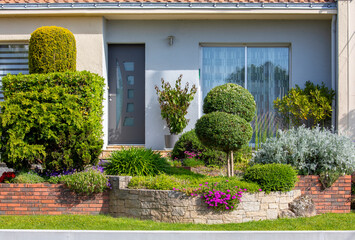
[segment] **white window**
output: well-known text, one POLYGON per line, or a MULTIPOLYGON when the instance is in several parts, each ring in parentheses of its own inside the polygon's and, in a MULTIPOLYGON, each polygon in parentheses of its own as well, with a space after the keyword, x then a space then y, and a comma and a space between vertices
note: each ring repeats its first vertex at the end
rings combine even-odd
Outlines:
POLYGON ((28 74, 28 45, 26 44, 0 44, 0 101, 3 100, 3 94, 1 89, 2 85, 1 79, 9 73, 14 74, 22 73, 23 74, 28 74))
POLYGON ((227 83, 235 83, 244 87, 250 91, 254 97, 257 105, 258 126, 259 130, 268 131, 267 135, 272 135, 279 126, 281 122, 277 119, 273 105, 273 101, 278 97, 283 97, 289 88, 289 47, 260 47, 248 46, 234 47, 202 46, 202 64, 201 75, 202 97, 204 98, 213 87, 227 83))

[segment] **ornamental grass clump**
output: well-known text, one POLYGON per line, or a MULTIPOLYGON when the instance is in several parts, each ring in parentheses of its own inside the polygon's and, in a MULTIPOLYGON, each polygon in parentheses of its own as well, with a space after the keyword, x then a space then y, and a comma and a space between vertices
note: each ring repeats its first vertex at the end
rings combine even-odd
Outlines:
POLYGON ((250 164, 263 164, 274 163, 289 164, 297 169, 299 175, 320 175, 320 179, 324 187, 329 187, 340 176, 346 174, 351 174, 355 169, 355 149, 354 142, 348 137, 332 133, 331 131, 317 127, 310 129, 303 126, 297 128, 293 128, 287 131, 279 131, 277 137, 268 139, 256 153, 250 164))
POLYGON ((116 151, 112 152, 105 167, 105 170, 108 175, 116 175, 139 176, 154 176, 164 171, 169 165, 165 158, 161 157, 160 153, 155 153, 152 149, 138 148, 130 148, 124 150, 116 151))

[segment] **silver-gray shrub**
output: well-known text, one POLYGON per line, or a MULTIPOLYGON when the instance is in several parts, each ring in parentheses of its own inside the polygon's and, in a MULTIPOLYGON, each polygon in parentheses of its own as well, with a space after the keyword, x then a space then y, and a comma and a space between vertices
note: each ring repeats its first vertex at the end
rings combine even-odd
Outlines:
POLYGON ((335 134, 328 130, 323 130, 318 127, 312 129, 308 129, 303 126, 291 129, 286 131, 279 131, 277 137, 268 139, 255 154, 250 163, 254 164, 258 163, 262 164, 275 163, 290 164, 298 169, 300 175, 318 175, 324 173, 328 173, 351 174, 355 169, 355 146, 351 139, 345 136, 335 134))

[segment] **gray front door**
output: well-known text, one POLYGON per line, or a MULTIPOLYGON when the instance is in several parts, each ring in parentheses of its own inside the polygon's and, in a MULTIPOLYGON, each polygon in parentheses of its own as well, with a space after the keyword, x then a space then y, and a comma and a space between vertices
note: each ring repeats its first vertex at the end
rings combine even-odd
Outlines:
POLYGON ((145 45, 131 44, 112 44, 108 46, 108 71, 109 93, 109 144, 145 144, 145 45))

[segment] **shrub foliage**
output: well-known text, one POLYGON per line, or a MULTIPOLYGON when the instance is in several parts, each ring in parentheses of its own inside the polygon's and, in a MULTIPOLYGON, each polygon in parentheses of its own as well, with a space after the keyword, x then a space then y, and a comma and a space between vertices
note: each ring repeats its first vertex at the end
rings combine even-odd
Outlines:
POLYGON ((292 190, 294 188, 297 181, 297 171, 289 165, 279 164, 267 164, 265 165, 255 165, 249 168, 245 171, 244 178, 247 181, 255 182, 260 185, 262 190, 268 193, 272 191, 283 191, 283 192, 292 190))
POLYGON ((73 168, 78 169, 83 169, 85 165, 97 163, 102 147, 102 127, 101 123, 104 79, 95 74, 85 71, 81 72, 70 72, 45 74, 19 75, 15 76, 9 75, 2 79, 5 101, 1 103, 0 126, 0 142, 1 158, 9 166, 19 169, 28 169, 31 164, 41 164, 44 169, 56 171, 73 168))
POLYGON ((251 125, 243 119, 236 115, 223 112, 212 112, 214 113, 207 114, 201 117, 196 124, 196 133, 202 143, 207 146, 212 146, 216 149, 221 151, 228 152, 238 150, 244 145, 249 142, 252 136, 253 131, 251 125))
POLYGON ((256 109, 256 105, 253 97, 249 91, 236 84, 228 83, 214 88, 209 92, 204 100, 203 110, 206 114, 196 122, 196 134, 201 142, 205 145, 212 148, 226 152, 227 156, 227 176, 234 176, 234 168, 233 151, 237 151, 239 150, 250 141, 253 131, 249 122, 253 119, 256 109))
POLYGON ((105 174, 98 170, 90 168, 85 171, 73 173, 74 174, 63 176, 65 177, 60 178, 60 182, 61 182, 68 186, 69 189, 79 194, 84 194, 88 195, 98 193, 104 192, 110 185, 108 181, 107 177, 105 174))
POLYGON ((183 134, 175 144, 171 155, 172 159, 185 159, 185 151, 197 153, 201 153, 200 155, 201 159, 205 162, 206 165, 217 165, 219 166, 224 164, 226 160, 226 152, 218 151, 203 145, 196 136, 195 129, 193 129, 183 134))
POLYGON ((293 128, 287 131, 279 131, 278 136, 274 138, 270 138, 263 144, 261 149, 256 152, 252 162, 261 164, 274 163, 290 164, 298 170, 300 175, 320 175, 324 183, 325 187, 330 186, 337 178, 335 175, 351 174, 355 169, 355 148, 354 144, 348 137, 335 134, 328 130, 323 130, 318 127, 312 129, 308 129, 303 126, 297 128, 293 128))
POLYGON ((158 86, 155 86, 155 89, 158 96, 158 100, 160 105, 161 113, 162 118, 166 120, 169 130, 171 134, 178 134, 183 132, 189 121, 186 117, 187 111, 191 102, 192 101, 197 90, 195 85, 192 85, 190 91, 188 82, 183 89, 181 85, 182 76, 181 74, 177 80, 176 80, 174 89, 171 87, 170 83, 164 81, 164 79, 161 79, 161 91, 158 86))
POLYGON ((315 85, 311 82, 307 81, 303 90, 297 85, 288 92, 288 94, 281 99, 277 98, 274 102, 274 106, 278 111, 282 118, 286 124, 291 124, 295 126, 300 126, 304 124, 308 127, 314 127, 319 124, 323 126, 330 127, 331 122, 332 110, 332 101, 335 95, 335 91, 327 88, 323 82, 321 86, 315 85))
POLYGON ((51 26, 46 26, 36 29, 31 35, 29 46, 29 73, 48 73, 53 72, 76 71, 76 42, 74 36, 70 31, 66 29, 61 27, 51 26))
POLYGON ((118 175, 141 176, 145 176, 149 175, 153 176, 165 170, 168 165, 166 159, 161 157, 159 153, 154 153, 151 149, 139 148, 128 148, 130 149, 112 152, 110 158, 109 156, 109 161, 105 167, 105 170, 108 175, 118 175))
POLYGON ((239 85, 229 83, 213 88, 207 95, 204 100, 203 107, 203 112, 207 114, 207 113, 218 112, 223 112, 227 113, 234 114, 244 119, 248 122, 252 121, 254 117, 256 109, 256 104, 253 97, 248 90, 244 88, 239 85))

